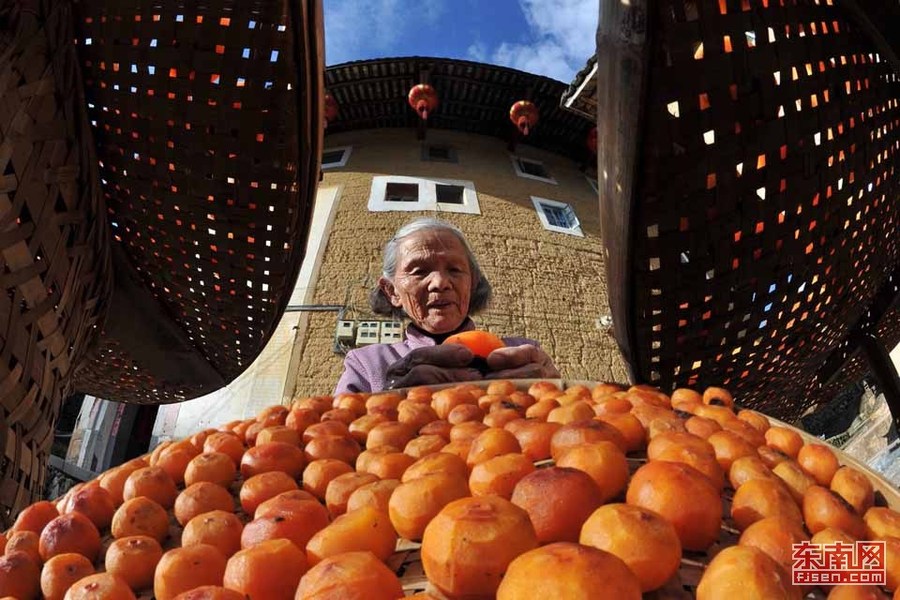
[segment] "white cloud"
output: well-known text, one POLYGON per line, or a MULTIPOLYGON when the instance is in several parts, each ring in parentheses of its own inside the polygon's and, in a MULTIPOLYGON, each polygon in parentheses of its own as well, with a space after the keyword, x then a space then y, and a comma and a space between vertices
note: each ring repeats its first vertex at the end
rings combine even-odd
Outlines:
POLYGON ((326 65, 331 65, 359 59, 396 55, 404 34, 410 27, 436 24, 445 12, 444 0, 324 0, 325 18, 326 65))
POLYGON ((466 56, 471 60, 478 62, 486 62, 489 58, 487 46, 482 42, 474 42, 467 48, 466 56))
POLYGON ((504 42, 491 53, 491 62, 529 72, 544 75, 568 83, 585 64, 589 57, 595 53, 596 44, 595 40, 599 11, 599 0, 518 0, 530 29, 530 37, 533 41, 528 43, 504 42))
POLYGON ((533 45, 504 43, 495 50, 492 62, 527 72, 542 75, 568 83, 573 79, 574 74, 583 64, 575 66, 557 42, 550 40, 544 40, 533 45))

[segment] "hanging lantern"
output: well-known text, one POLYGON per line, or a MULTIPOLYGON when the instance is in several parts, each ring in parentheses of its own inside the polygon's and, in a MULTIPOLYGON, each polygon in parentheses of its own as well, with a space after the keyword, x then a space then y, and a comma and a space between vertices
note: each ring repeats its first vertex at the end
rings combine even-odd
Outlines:
POLYGON ((334 121, 338 115, 338 104, 332 95, 326 92, 324 99, 325 128, 327 128, 329 122, 334 121))
POLYGON ((539 111, 536 105, 532 102, 528 100, 521 100, 514 103, 510 109, 509 115, 511 120, 523 135, 527 136, 530 130, 538 122, 539 116, 539 111))
POLYGON ((597 155, 597 150, 598 132, 596 127, 593 127, 588 133, 586 140, 586 147, 590 150, 592 154, 597 155))
POLYGON ((431 112, 438 106, 438 98, 437 93, 431 85, 427 84, 417 84, 410 89, 408 96, 409 105, 417 112, 422 120, 427 120, 429 112, 431 112))

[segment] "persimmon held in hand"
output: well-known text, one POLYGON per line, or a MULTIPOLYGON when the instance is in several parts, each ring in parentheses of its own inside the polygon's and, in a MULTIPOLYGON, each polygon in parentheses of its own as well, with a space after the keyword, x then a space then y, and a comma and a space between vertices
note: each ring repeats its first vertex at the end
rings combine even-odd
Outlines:
POLYGON ((467 347, 476 357, 485 358, 492 352, 497 349, 505 347, 505 343, 498 337, 490 332, 477 330, 462 332, 449 337, 442 343, 447 344, 458 344, 467 347))

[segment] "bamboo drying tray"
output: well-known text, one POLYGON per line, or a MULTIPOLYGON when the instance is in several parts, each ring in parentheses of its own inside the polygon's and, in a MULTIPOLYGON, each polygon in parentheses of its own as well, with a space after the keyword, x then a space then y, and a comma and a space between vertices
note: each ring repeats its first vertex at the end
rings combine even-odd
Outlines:
MULTIPOLYGON (((679 571, 663 588, 643 595, 645 600, 691 600, 705 568, 716 554, 724 548, 736 544, 740 534, 730 517, 731 499, 733 495, 726 478, 726 487, 723 493, 723 524, 718 542, 705 552, 685 551, 679 571)), ((425 576, 418 550, 421 545, 407 540, 400 540, 397 551, 388 564, 397 571, 407 595, 422 591, 427 591, 439 598, 444 598, 440 592, 430 585, 425 576)), ((876 505, 886 506, 900 511, 900 491, 879 474, 835 447, 831 447, 841 464, 850 466, 860 471, 870 480, 876 493, 876 505)), ((564 390, 574 385, 594 386, 604 382, 583 380, 534 380, 513 380, 519 390, 526 391, 530 385, 538 381, 550 381, 564 390)), ((784 427, 797 431, 806 442, 826 443, 822 440, 777 419, 767 417, 772 425, 784 427)), ((646 457, 629 455, 628 462, 632 473, 646 462, 646 457)), ((806 599, 824 600, 826 595, 815 589, 806 599)), ((457 384, 428 386, 435 390, 453 387, 457 384)), ((553 462, 549 460, 536 463, 537 467, 551 466, 553 462)), ((488 382, 471 382, 486 387, 488 382)), ((408 390, 403 389, 396 391, 404 395, 408 390)))
MULTIPOLYGON (((643 595, 645 600, 690 600, 706 566, 719 550, 737 543, 740 533, 729 516, 733 491, 728 486, 726 478, 726 487, 723 493, 723 524, 718 542, 705 552, 685 551, 679 571, 663 588, 643 595)), ((388 561, 388 565, 396 572, 407 595, 427 591, 439 598, 444 597, 427 581, 419 554, 420 543, 400 539, 394 554, 388 561)), ((832 448, 842 465, 852 466, 867 476, 876 491, 876 505, 888 506, 894 509, 900 509, 900 492, 881 476, 836 448, 832 448)), ((534 380, 513 380, 519 390, 526 391, 530 385, 538 381, 550 381, 563 390, 576 384, 592 386, 602 382, 561 380, 534 380)), ((169 549, 179 545, 182 529, 170 512, 170 536, 164 548, 169 549)), ((231 487, 235 501, 236 513, 245 523, 252 519, 241 511, 238 498, 241 482, 239 478, 231 487)), ((806 442, 823 442, 783 422, 769 417, 771 424, 793 429, 799 433, 806 442)), ((627 460, 632 473, 647 461, 645 457, 630 455, 627 460)), ((809 594, 808 599, 823 600, 826 596, 817 590, 809 594)), ((428 386, 434 391, 459 385, 453 384, 428 386)), ((535 464, 539 468, 553 465, 550 459, 535 464)), ((101 557, 113 539, 106 537, 101 553, 101 557)), ((141 600, 152 600, 152 593, 148 592, 140 596, 141 600)), ((487 387, 487 381, 472 382, 487 387)), ((393 390, 404 395, 408 389, 393 390)))

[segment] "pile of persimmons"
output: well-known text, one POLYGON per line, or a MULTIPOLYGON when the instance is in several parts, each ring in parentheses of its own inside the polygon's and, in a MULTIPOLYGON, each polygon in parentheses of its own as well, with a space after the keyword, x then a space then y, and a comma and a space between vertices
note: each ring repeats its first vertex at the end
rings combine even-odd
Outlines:
POLYGON ((6 550, 0 561, 0 597, 30 600, 127 599, 152 595, 158 600, 400 599, 405 594, 399 578, 386 564, 402 540, 421 543, 420 557, 429 585, 417 598, 593 599, 631 600, 653 590, 681 589, 679 571, 684 562, 708 563, 695 591, 697 599, 798 599, 813 591, 833 599, 884 598, 900 584, 900 513, 876 504, 872 481, 862 472, 840 464, 828 446, 805 442, 793 428, 772 425, 761 413, 736 409, 726 389, 677 390, 670 396, 645 386, 575 385, 563 390, 544 380, 519 391, 513 382, 495 381, 486 385, 463 384, 437 391, 423 386, 404 393, 347 394, 296 399, 291 406, 266 407, 257 417, 198 432, 188 439, 162 443, 150 454, 114 468, 53 502, 43 500, 24 509, 0 541, 6 550), (874 538, 886 541, 887 587, 845 586, 817 590, 790 585, 791 545, 804 540, 822 543, 874 538))

